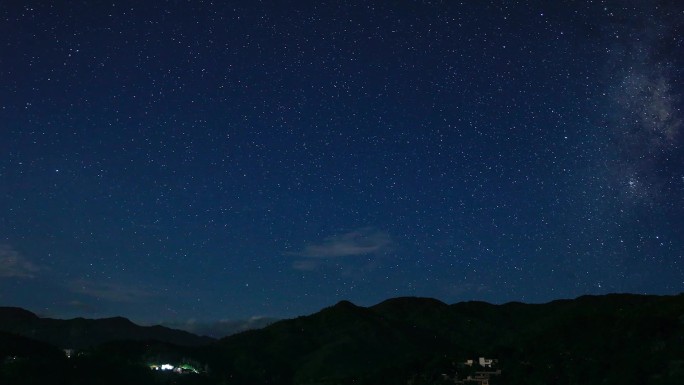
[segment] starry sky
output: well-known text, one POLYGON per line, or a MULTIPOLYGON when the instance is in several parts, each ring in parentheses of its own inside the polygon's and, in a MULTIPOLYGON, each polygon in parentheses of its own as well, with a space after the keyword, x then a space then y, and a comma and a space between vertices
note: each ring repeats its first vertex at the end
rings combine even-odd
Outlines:
POLYGON ((141 323, 174 322, 296 316, 311 313, 345 298, 365 307, 396 296, 427 296, 450 303, 467 300, 539 302, 614 292, 673 294, 684 291, 684 3, 673 1, 213 1, 2 1, 0 8, 0 305, 23 307, 42 315, 62 318, 124 316, 141 323))

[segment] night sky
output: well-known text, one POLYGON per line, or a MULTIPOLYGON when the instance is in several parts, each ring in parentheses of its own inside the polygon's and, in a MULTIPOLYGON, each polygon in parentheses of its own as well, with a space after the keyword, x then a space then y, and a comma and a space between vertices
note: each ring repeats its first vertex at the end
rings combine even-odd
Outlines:
POLYGON ((0 2, 0 305, 24 307, 39 314, 58 318, 123 316, 142 323, 299 316, 346 299, 365 307, 396 296, 426 296, 450 303, 467 300, 536 302, 615 292, 674 294, 684 290, 684 2, 672 1, 335 1, 47 1, 0 2))

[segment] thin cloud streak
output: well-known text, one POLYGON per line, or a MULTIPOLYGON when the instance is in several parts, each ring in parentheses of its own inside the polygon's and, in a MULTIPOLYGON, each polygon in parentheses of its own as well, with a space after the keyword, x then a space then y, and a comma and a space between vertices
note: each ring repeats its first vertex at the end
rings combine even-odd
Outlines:
POLYGON ((326 238, 321 243, 307 245, 304 249, 298 252, 290 253, 293 255, 310 258, 330 258, 361 255, 369 254, 381 251, 391 244, 391 237, 385 232, 368 229, 359 229, 354 231, 339 235, 326 238))
POLYGON ((0 277, 5 278, 34 278, 36 274, 42 269, 8 245, 0 245, 0 277))
MULTIPOLYGON (((301 251, 288 253, 287 254, 303 258, 293 261, 292 268, 301 271, 313 271, 317 270, 323 266, 328 266, 336 261, 350 257, 375 254, 388 250, 392 244, 392 240, 388 233, 370 228, 361 228, 346 233, 325 238, 320 242, 307 245, 301 251)), ((359 267, 351 267, 347 266, 345 270, 357 271, 359 267)))

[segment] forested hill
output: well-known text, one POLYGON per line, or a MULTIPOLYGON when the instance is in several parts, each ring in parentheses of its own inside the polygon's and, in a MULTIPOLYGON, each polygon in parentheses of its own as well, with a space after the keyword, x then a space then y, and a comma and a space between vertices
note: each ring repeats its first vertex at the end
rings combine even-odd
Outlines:
POLYGON ((553 383, 611 383, 620 384, 684 383, 684 296, 621 295, 589 296, 543 304, 511 303, 496 306, 482 302, 464 302, 450 305, 428 298, 395 298, 365 309, 344 301, 313 315, 279 322, 260 330, 251 331, 222 339, 214 365, 225 374, 249 383, 405 383, 409 379, 434 379, 445 373, 458 371, 458 363, 481 356, 497 358, 502 374, 499 380, 506 384, 553 383))

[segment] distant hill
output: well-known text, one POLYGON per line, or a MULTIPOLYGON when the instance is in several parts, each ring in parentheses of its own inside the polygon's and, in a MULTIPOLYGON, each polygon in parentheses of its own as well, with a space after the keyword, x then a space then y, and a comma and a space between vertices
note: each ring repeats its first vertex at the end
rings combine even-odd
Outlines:
POLYGON ((133 323, 126 318, 118 317, 99 319, 90 319, 78 318, 66 320, 46 318, 41 318, 25 309, 10 307, 0 307, 0 331, 11 333, 47 343, 60 348, 84 348, 101 344, 107 342, 121 340, 154 340, 184 346, 199 346, 213 343, 213 339, 206 337, 200 337, 184 331, 171 329, 161 326, 140 326, 133 323))

